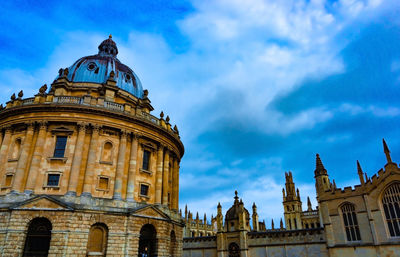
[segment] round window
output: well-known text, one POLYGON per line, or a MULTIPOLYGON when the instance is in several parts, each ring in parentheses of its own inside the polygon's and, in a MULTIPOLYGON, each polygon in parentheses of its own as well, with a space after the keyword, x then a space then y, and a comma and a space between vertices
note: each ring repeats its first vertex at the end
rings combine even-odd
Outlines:
POLYGON ((87 67, 89 71, 90 70, 94 70, 97 66, 96 63, 92 62, 90 63, 89 63, 87 67))
POLYGON ((131 75, 127 74, 125 76, 125 80, 126 82, 130 82, 131 78, 131 75))

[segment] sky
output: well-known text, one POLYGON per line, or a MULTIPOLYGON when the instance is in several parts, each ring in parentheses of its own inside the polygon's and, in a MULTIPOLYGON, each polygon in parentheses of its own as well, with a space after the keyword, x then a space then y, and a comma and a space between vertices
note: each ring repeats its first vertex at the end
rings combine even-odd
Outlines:
POLYGON ((331 179, 335 179, 338 187, 359 185, 356 164, 358 159, 364 171, 372 177, 386 162, 381 139, 386 138, 394 162, 400 162, 400 140, 397 129, 400 125, 400 0, 270 0, 116 1, 0 1, 0 22, 0 91, 0 102, 4 104, 12 94, 22 89, 27 97, 34 95, 43 84, 51 84, 60 68, 70 67, 77 58, 97 53, 97 46, 111 34, 119 49, 118 58, 134 70, 149 93, 156 117, 162 111, 170 116, 172 124, 177 124, 185 149, 180 171, 180 205, 182 209, 186 206, 194 213, 216 215, 216 206, 220 201, 224 212, 232 205, 235 189, 251 213, 252 202, 256 203, 260 220, 265 220, 268 227, 272 219, 277 220, 283 217, 282 196, 285 172, 291 170, 305 207, 307 195, 316 205, 314 180, 315 154, 319 153, 331 179))

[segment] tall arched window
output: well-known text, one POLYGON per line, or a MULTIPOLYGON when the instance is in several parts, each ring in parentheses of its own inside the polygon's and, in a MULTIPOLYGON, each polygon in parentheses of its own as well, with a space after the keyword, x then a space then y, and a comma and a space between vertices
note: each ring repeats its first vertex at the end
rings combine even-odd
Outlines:
POLYGON ((176 236, 174 231, 171 231, 170 238, 170 256, 173 257, 174 257, 176 253, 177 243, 176 236))
POLYGON ((240 249, 238 245, 239 244, 237 244, 233 242, 229 244, 228 249, 229 253, 229 257, 240 257, 240 249))
POLYGON ((48 256, 48 253, 50 245, 52 225, 48 219, 44 218, 34 218, 31 222, 28 228, 23 254, 23 257, 33 256, 38 257, 44 257, 48 256))
POLYGON ((396 237, 400 236, 400 206, 399 208, 400 202, 400 183, 396 183, 388 187, 385 191, 382 198, 382 202, 384 210, 386 220, 389 232, 390 232, 390 236, 395 237, 396 237))
POLYGON ((107 241, 108 233, 108 229, 106 225, 101 223, 95 223, 90 229, 87 247, 87 256, 106 256, 107 241))
POLYGON ((361 240, 360 235, 358 223, 354 205, 349 203, 345 203, 341 208, 346 235, 348 241, 357 241, 361 240))
POLYGON ((156 255, 156 246, 156 230, 153 225, 149 224, 146 224, 141 228, 139 240, 139 255, 140 257, 144 254, 148 254, 143 256, 151 257, 157 256, 156 255))

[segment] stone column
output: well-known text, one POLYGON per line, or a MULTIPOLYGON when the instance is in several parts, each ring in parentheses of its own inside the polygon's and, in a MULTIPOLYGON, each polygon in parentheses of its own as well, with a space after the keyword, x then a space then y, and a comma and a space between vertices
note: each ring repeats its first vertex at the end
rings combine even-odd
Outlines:
POLYGON ((162 202, 164 205, 168 205, 168 199, 169 185, 168 181, 169 177, 169 153, 168 149, 166 149, 164 158, 164 162, 163 179, 163 191, 162 189, 163 195, 162 202))
POLYGON ((37 177, 38 177, 39 173, 40 164, 42 159, 44 145, 46 140, 47 121, 40 121, 39 124, 39 130, 34 151, 30 168, 25 189, 25 193, 30 194, 34 191, 35 186, 37 177))
POLYGON ((7 159, 8 151, 10 145, 11 135, 11 131, 12 133, 11 127, 6 127, 5 130, 4 136, 0 150, 0 172, 1 176, 0 178, 2 179, 4 174, 4 170, 6 165, 5 163, 7 159))
POLYGON ((3 133, 1 129, 3 128, 0 128, 0 149, 2 144, 3 138, 3 133))
POLYGON ((161 204, 162 198, 162 178, 163 160, 163 148, 165 148, 161 145, 160 145, 157 152, 157 161, 156 180, 156 194, 155 203, 157 204, 161 204))
POLYGON ((116 171, 116 177, 114 187, 114 196, 113 198, 118 200, 122 200, 122 181, 124 172, 125 162, 126 151, 127 139, 127 132, 123 130, 122 129, 121 134, 119 146, 118 157, 116 171))
POLYGON ((136 178, 137 162, 137 158, 138 142, 137 137, 134 133, 132 137, 130 156, 129 166, 128 175, 127 196, 127 200, 130 201, 134 201, 134 189, 136 185, 136 178))
POLYGON ((77 187, 79 180, 80 169, 82 161, 82 156, 84 145, 84 143, 86 132, 87 123, 79 123, 77 124, 78 128, 78 133, 76 141, 74 150, 74 154, 71 167, 69 181, 68 186, 68 190, 67 195, 76 196, 77 187))
POLYGON ((179 164, 176 157, 175 159, 174 157, 173 180, 173 203, 172 208, 176 210, 178 210, 179 206, 179 164))
POLYGON ((15 173, 14 182, 12 187, 12 191, 15 192, 20 192, 22 191, 23 181, 25 173, 26 168, 28 163, 29 151, 30 151, 33 139, 34 129, 34 125, 33 123, 29 123, 27 124, 26 135, 24 141, 18 161, 17 166, 15 173))
POLYGON ((91 141, 90 143, 88 156, 86 169, 85 171, 84 184, 83 189, 82 196, 91 196, 92 191, 93 179, 95 164, 97 160, 96 161, 96 156, 98 149, 98 142, 100 126, 98 125, 93 125, 91 141))

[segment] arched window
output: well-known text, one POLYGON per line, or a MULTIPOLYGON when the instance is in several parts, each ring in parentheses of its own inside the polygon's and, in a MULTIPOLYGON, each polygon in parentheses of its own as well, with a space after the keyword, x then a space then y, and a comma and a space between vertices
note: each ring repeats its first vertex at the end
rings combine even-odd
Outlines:
POLYGON ((90 229, 89 236, 87 246, 87 256, 106 256, 107 241, 108 235, 108 229, 106 225, 101 223, 95 223, 90 229))
POLYGON ((173 257, 174 257, 176 253, 177 243, 176 236, 174 231, 171 231, 170 238, 170 256, 173 257))
POLYGON ((229 253, 229 257, 240 257, 240 249, 238 245, 239 244, 237 244, 233 242, 234 243, 230 243, 228 249, 229 253))
POLYGON ((141 228, 139 240, 139 257, 143 256, 152 257, 156 256, 156 242, 157 244, 156 237, 156 230, 153 225, 149 224, 146 224, 141 228), (146 254, 148 255, 143 255, 146 254))
POLYGON ((43 257, 48 256, 48 253, 50 245, 52 225, 48 219, 44 218, 34 218, 31 222, 28 228, 23 254, 24 257, 33 256, 39 257, 43 257))
POLYGON ((113 144, 111 142, 107 141, 108 142, 105 142, 103 146, 101 158, 101 162, 108 163, 112 163, 113 151, 113 144))
POLYGON ((21 138, 17 138, 14 142, 14 143, 10 159, 11 159, 15 160, 19 158, 19 156, 21 148, 22 141, 21 138))
POLYGON ((357 241, 361 240, 360 235, 358 223, 354 205, 349 203, 345 203, 341 208, 346 235, 348 241, 357 241))
POLYGON ((386 220, 389 232, 391 237, 396 237, 400 236, 400 206, 399 208, 400 202, 400 184, 396 183, 388 187, 385 191, 382 198, 382 202, 384 210, 386 220))

